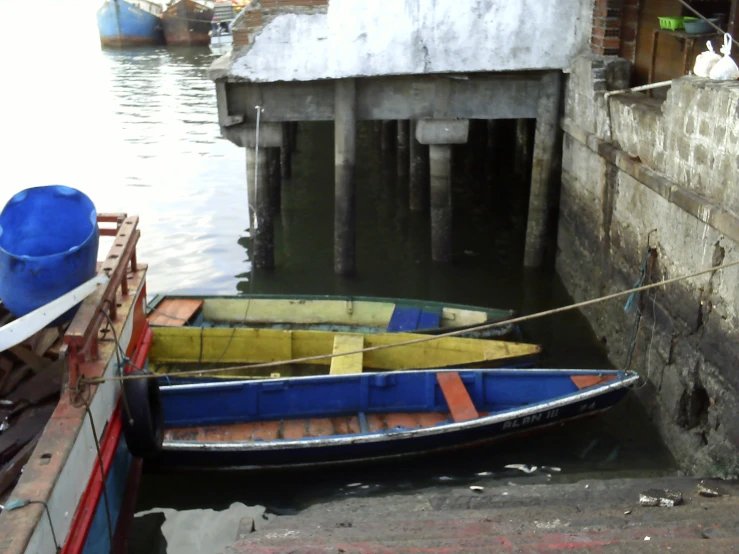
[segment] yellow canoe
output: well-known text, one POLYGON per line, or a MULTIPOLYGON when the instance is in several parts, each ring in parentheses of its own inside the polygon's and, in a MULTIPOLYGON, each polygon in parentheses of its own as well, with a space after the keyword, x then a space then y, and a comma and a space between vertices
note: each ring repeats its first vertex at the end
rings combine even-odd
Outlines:
POLYGON ((441 368, 514 366, 529 363, 541 352, 539 345, 504 341, 451 337, 431 337, 427 335, 407 333, 352 333, 305 330, 284 330, 235 327, 153 327, 153 339, 149 355, 149 370, 159 374, 174 374, 178 372, 272 362, 286 362, 278 366, 272 367, 211 372, 202 376, 223 378, 307 375, 321 373, 354 373, 364 371, 384 371, 441 368), (380 346, 389 346, 420 338, 433 340, 335 357, 328 356, 380 346), (304 360, 315 356, 327 356, 316 360, 304 360))

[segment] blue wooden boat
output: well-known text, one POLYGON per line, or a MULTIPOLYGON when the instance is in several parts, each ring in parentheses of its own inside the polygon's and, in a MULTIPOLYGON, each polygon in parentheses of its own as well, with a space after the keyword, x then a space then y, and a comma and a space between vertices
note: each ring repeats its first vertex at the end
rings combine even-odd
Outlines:
POLYGON ((151 448, 132 452, 148 455, 153 463, 166 467, 254 469, 272 467, 289 467, 367 461, 434 452, 479 444, 541 429, 606 410, 618 402, 638 378, 634 372, 620 371, 502 369, 498 370, 431 370, 204 383, 161 386, 156 393, 156 381, 135 379, 125 381, 129 405, 150 406, 138 417, 141 425, 124 428, 130 448, 146 444, 151 448))
POLYGON ((97 21, 101 44, 105 47, 122 47, 164 44, 164 37, 162 19, 162 5, 146 0, 106 0, 97 13, 97 21))

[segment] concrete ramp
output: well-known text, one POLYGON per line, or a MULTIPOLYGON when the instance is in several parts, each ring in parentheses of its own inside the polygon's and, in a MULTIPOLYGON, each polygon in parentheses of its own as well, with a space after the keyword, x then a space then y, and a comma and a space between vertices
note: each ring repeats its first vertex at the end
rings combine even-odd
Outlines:
POLYGON ((421 494, 345 498, 313 506, 295 516, 277 516, 265 532, 255 532, 246 539, 223 550, 221 554, 242 554, 257 552, 273 554, 338 552, 371 554, 430 553, 481 553, 597 552, 604 553, 666 552, 685 554, 699 552, 726 553, 739 551, 739 483, 723 481, 706 481, 706 485, 721 492, 722 496, 711 498, 700 496, 697 487, 700 480, 688 478, 645 478, 583 481, 566 484, 513 485, 497 482, 481 482, 482 492, 471 491, 468 484, 424 490, 421 494), (685 499, 683 504, 670 508, 640 506, 639 493, 653 488, 679 490, 685 499))

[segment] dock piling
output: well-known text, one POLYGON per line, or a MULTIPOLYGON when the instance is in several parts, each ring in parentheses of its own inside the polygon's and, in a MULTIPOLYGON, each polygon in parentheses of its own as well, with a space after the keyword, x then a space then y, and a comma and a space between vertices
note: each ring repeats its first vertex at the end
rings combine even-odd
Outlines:
POLYGON ((274 229, 273 208, 270 204, 268 154, 267 149, 261 147, 258 151, 254 148, 247 147, 247 173, 249 181, 249 199, 253 209, 250 227, 253 239, 253 248, 252 257, 254 266, 259 269, 270 269, 274 267, 274 229))
POLYGON ((560 71, 551 71, 542 76, 536 123, 531 176, 531 184, 524 258, 524 267, 539 267, 543 262, 546 230, 548 226, 549 196, 554 158, 554 152, 558 130, 557 124, 560 104, 562 75, 560 71))
POLYGON ((428 180, 429 158, 428 146, 421 144, 416 138, 416 133, 417 121, 411 122, 411 130, 409 140, 410 171, 409 186, 409 206, 411 211, 420 212, 424 211, 428 209, 428 180))
POLYGON ((530 160, 531 153, 529 144, 530 140, 530 125, 528 119, 517 119, 516 124, 515 153, 514 156, 514 169, 517 179, 523 182, 528 181, 529 174, 530 160))
POLYGON ((282 125, 282 145, 280 149, 280 157, 281 177, 285 179, 290 179, 292 176, 292 141, 291 136, 293 123, 289 122, 284 122, 282 125))
POLYGON ((356 268, 356 211, 355 170, 356 148, 356 84, 354 79, 342 79, 336 81, 335 88, 335 213, 334 226, 334 269, 336 274, 345 275, 355 274, 356 268))
POLYGON ((270 197, 269 202, 273 214, 279 214, 281 210, 281 159, 281 148, 269 148, 267 153, 268 157, 269 179, 268 185, 270 197))
POLYGON ((381 138, 381 151, 386 152, 392 150, 397 140, 394 120, 382 120, 381 138))
POLYGON ((430 204, 431 224, 431 238, 432 260, 440 262, 452 262, 452 213, 451 180, 452 171, 451 162, 451 145, 467 143, 469 133, 469 119, 440 120, 420 120, 416 127, 416 139, 422 144, 429 145, 430 204))
POLYGON ((452 260, 452 234, 451 230, 452 212, 451 185, 451 145, 440 145, 429 145, 430 177, 430 199, 432 259, 439 262, 448 262, 452 260))
POLYGON ((397 120, 397 173, 399 177, 407 177, 409 173, 409 168, 410 164, 409 159, 409 120, 397 120))

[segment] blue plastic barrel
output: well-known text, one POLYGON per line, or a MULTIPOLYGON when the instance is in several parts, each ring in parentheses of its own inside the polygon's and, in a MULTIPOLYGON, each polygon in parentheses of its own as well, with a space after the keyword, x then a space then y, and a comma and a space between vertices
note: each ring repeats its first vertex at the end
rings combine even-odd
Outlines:
MULTIPOLYGON (((20 317, 40 307, 82 284, 95 276, 99 237, 95 206, 87 196, 74 188, 58 185, 51 185, 26 189, 16 194, 6 205, 0 213, 0 299, 14 316, 20 317)), ((75 306, 51 324, 57 325, 71 320, 79 306, 75 306)))

